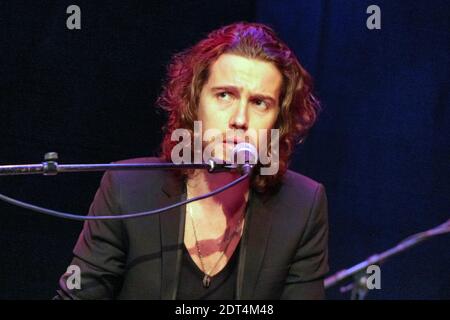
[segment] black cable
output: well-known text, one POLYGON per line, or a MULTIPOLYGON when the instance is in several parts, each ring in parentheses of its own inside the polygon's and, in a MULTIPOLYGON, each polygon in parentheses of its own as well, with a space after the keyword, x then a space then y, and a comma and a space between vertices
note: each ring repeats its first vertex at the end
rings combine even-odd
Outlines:
POLYGON ((250 172, 245 174, 233 181, 221 187, 206 194, 189 199, 161 208, 150 211, 129 214, 110 216, 84 216, 68 213, 52 210, 37 206, 14 199, 0 193, 0 199, 8 203, 27 209, 52 216, 73 220, 83 221, 84 220, 110 220, 127 219, 141 217, 159 213, 173 209, 195 201, 213 196, 230 188, 249 177, 250 172))

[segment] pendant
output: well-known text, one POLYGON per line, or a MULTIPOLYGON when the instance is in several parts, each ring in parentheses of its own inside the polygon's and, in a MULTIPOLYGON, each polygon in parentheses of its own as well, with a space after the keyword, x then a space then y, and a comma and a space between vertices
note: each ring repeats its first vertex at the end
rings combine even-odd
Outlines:
POLYGON ((205 274, 205 275, 202 282, 203 283, 203 287, 205 288, 209 288, 211 280, 212 279, 208 276, 210 275, 205 274))

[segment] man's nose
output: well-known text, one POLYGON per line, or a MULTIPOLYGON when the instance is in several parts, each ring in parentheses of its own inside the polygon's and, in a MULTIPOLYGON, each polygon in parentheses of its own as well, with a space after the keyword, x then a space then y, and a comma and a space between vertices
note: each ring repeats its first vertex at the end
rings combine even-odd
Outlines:
POLYGON ((238 129, 247 130, 248 128, 248 116, 247 103, 244 101, 240 101, 239 105, 236 106, 234 111, 230 119, 229 123, 229 127, 232 129, 238 129))

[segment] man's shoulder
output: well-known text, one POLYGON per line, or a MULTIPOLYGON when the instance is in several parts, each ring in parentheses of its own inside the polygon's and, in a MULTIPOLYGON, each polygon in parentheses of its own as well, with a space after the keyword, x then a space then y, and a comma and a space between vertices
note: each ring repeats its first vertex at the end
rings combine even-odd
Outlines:
POLYGON ((112 163, 148 163, 167 162, 162 159, 163 158, 157 157, 152 157, 148 156, 150 157, 141 157, 126 159, 115 161, 112 163))
MULTIPOLYGON (((164 180, 171 177, 170 170, 152 169, 128 169, 124 170, 113 170, 109 171, 114 180, 120 183, 133 182, 133 184, 140 182, 149 184, 158 180, 164 180)), ((135 158, 132 158, 120 160, 112 162, 112 164, 133 164, 163 163, 166 162, 162 158, 156 157, 139 157, 135 158)))
POLYGON ((291 170, 287 170, 287 171, 283 178, 283 183, 290 186, 303 188, 315 190, 321 183, 312 179, 312 178, 306 176, 297 172, 291 170))
POLYGON ((297 200, 300 202, 310 201, 314 199, 318 191, 324 188, 321 182, 316 181, 311 178, 297 172, 288 169, 283 178, 282 184, 280 190, 281 196, 286 197, 293 200, 297 200))

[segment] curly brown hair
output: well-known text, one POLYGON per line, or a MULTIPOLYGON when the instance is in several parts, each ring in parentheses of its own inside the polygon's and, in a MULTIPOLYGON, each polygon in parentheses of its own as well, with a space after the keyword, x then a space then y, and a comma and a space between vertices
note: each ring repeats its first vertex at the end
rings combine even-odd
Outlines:
POLYGON ((170 162, 172 149, 178 142, 170 140, 172 133, 175 129, 182 128, 193 131, 194 120, 197 120, 197 110, 200 93, 208 78, 209 68, 222 54, 227 53, 274 63, 283 76, 282 90, 280 96, 280 111, 275 126, 279 131, 279 169, 276 175, 265 175, 253 174, 251 182, 251 187, 258 192, 263 193, 279 185, 288 167, 290 157, 297 142, 302 142, 310 129, 316 121, 320 108, 319 100, 313 95, 312 78, 301 65, 293 52, 284 42, 280 40, 272 29, 266 25, 258 23, 238 22, 221 28, 212 32, 205 38, 192 47, 174 55, 168 67, 167 78, 162 92, 157 101, 157 105, 168 112, 168 121, 164 128, 164 134, 161 157, 170 162))

